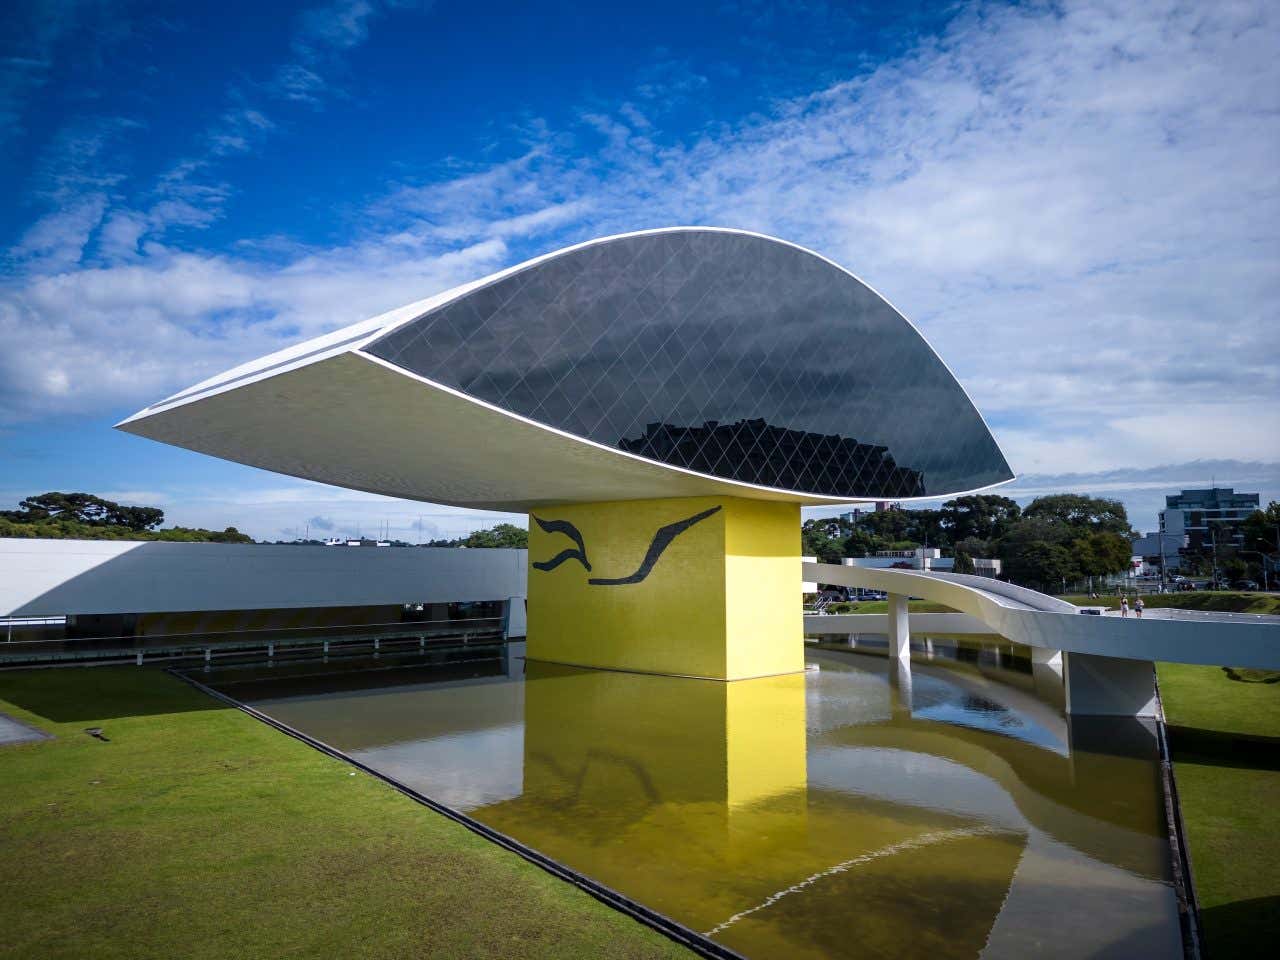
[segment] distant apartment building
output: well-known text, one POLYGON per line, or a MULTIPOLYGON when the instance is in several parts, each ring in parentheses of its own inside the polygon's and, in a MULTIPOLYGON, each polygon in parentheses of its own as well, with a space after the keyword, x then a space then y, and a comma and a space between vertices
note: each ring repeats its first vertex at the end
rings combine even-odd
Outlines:
POLYGON ((1141 561, 1136 575, 1151 576, 1158 575, 1161 569, 1170 572, 1181 569, 1181 550, 1187 546, 1187 538, 1185 534, 1179 535, 1166 534, 1161 531, 1153 531, 1131 540, 1134 561, 1141 561))
POLYGON ((856 508, 838 515, 839 519, 855 524, 874 513, 897 510, 901 510, 901 503, 894 501, 879 501, 874 504, 874 509, 856 508))
POLYGON ((1251 514, 1260 508, 1260 495, 1256 493, 1237 493, 1231 488, 1212 487, 1205 489, 1182 490, 1179 494, 1166 496, 1166 508, 1160 512, 1160 532, 1168 539, 1180 541, 1188 551, 1199 552, 1208 548, 1216 541, 1218 546, 1243 546, 1242 522, 1251 514))

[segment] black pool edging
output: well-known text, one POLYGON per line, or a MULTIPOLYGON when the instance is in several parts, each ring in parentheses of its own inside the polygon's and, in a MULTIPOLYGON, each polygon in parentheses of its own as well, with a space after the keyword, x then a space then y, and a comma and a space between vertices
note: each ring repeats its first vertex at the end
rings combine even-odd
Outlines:
POLYGON ((1156 720, 1157 735, 1168 837, 1171 850, 1171 863, 1175 892, 1177 897, 1184 956, 1185 960, 1204 960, 1205 952, 1202 937, 1201 917, 1189 850, 1183 821, 1161 697, 1157 677, 1156 690, 1158 709, 1156 720))
POLYGON ((717 960, 748 960, 743 955, 651 909, 496 830, 403 784, 333 747, 210 687, 179 670, 167 668, 166 672, 211 697, 239 710, 327 755, 344 762, 383 782, 404 795, 523 858, 551 874, 577 887, 603 903, 656 931, 700 956, 717 960))

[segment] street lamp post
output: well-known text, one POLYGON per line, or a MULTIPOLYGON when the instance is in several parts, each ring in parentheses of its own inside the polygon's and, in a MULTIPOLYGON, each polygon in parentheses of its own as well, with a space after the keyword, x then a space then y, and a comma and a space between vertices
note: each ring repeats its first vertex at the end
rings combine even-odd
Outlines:
POLYGON ((1164 529, 1158 530, 1159 558, 1160 584, 1160 593, 1164 594, 1166 583, 1166 573, 1165 575, 1166 559, 1164 545, 1164 529))
POLYGON ((1210 526, 1210 535, 1212 551, 1212 571, 1213 589, 1220 589, 1220 583, 1218 569, 1218 554, 1216 542, 1216 531, 1210 526))

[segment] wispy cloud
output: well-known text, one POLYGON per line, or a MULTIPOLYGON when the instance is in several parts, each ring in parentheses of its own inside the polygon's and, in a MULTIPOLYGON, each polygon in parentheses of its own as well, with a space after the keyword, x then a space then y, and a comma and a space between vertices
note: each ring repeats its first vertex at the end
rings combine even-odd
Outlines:
POLYGON ((290 44, 293 59, 279 66, 265 88, 272 96, 319 106, 324 95, 343 94, 342 89, 335 89, 331 74, 344 72, 344 54, 367 41, 373 23, 389 13, 408 10, 425 11, 433 5, 429 0, 333 0, 303 12, 298 18, 290 44))
POLYGON ((274 128, 275 124, 261 111, 253 108, 240 106, 225 111, 208 134, 208 142, 213 156, 220 156, 245 152, 251 149, 257 139, 274 128))
POLYGON ((281 345, 370 315, 497 269, 507 256, 500 241, 485 241, 438 255, 410 255, 399 243, 376 241, 341 249, 303 253, 280 268, 234 258, 178 253, 153 246, 138 262, 41 276, 0 296, 0 423, 44 415, 88 412, 169 392, 175 384, 195 380, 281 345))
POLYGON ((62 208, 41 218, 26 230, 19 242, 7 253, 10 259, 32 274, 60 272, 76 266, 81 260, 91 235, 101 222, 108 205, 108 197, 102 193, 90 193, 78 197, 62 208))
POLYGON ((314 105, 319 105, 326 85, 325 81, 319 73, 299 63, 288 63, 279 67, 270 83, 270 89, 285 100, 302 102, 314 105))
POLYGON ((336 0, 305 12, 300 19, 300 26, 292 42, 292 48, 299 58, 305 61, 315 61, 331 51, 348 49, 364 42, 368 38, 369 21, 379 10, 381 4, 367 0, 336 0))
POLYGON ((16 139, 26 131, 25 112, 34 94, 48 82, 54 65, 53 52, 57 40, 73 22, 78 4, 71 0, 7 8, 4 17, 5 40, 0 42, 0 146, 16 139))
MULTIPOLYGON (((197 135, 193 152, 172 162, 150 191, 127 206, 115 198, 99 252, 108 262, 113 257, 136 258, 146 238, 160 241, 169 229, 206 227, 221 218, 234 188, 223 168, 227 160, 255 153, 278 128, 272 109, 298 103, 320 106, 326 96, 337 94, 325 74, 344 71, 344 56, 367 39, 370 23, 388 11, 428 5, 390 0, 337 0, 302 12, 288 42, 290 59, 268 69, 264 80, 240 79, 228 86, 224 104, 197 135)), ((74 121, 58 135, 37 178, 34 194, 60 204, 68 192, 111 188, 125 178, 121 170, 105 161, 104 152, 112 137, 136 129, 141 125, 125 118, 113 117, 74 121)), ((32 266, 59 268, 70 265, 58 259, 32 266)))

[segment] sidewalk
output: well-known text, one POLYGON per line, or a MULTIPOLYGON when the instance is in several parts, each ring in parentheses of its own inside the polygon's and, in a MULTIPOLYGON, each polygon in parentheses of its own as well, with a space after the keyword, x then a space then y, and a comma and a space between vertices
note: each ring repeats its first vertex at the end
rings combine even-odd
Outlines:
POLYGON ((0 713, 0 747, 8 745, 53 738, 53 736, 19 721, 3 713, 0 713))

